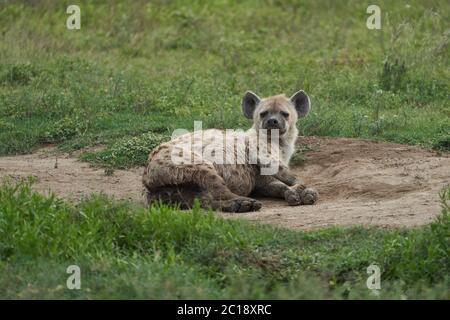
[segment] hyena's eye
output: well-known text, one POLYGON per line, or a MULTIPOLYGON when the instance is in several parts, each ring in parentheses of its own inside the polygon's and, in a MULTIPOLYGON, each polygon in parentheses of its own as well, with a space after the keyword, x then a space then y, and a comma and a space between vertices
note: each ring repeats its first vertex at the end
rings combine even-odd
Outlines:
POLYGON ((288 118, 289 117, 289 113, 285 112, 282 111, 281 113, 283 117, 288 118))
POLYGON ((264 118, 266 115, 267 117, 268 111, 265 111, 260 113, 261 118, 264 118))

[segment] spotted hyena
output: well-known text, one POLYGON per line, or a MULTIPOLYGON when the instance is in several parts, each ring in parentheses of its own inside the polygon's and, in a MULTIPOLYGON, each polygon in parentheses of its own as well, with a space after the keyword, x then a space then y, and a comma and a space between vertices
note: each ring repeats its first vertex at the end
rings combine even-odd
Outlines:
POLYGON ((143 176, 147 203, 160 202, 179 205, 183 208, 190 208, 195 198, 199 200, 202 207, 216 209, 229 212, 242 212, 260 210, 261 202, 248 197, 252 194, 285 199, 289 205, 314 204, 318 198, 317 191, 305 187, 302 181, 289 172, 288 163, 293 153, 298 133, 296 126, 297 119, 306 116, 310 109, 310 99, 304 91, 300 90, 288 99, 284 94, 261 99, 254 93, 249 91, 244 95, 241 105, 244 115, 253 121, 253 127, 247 131, 228 131, 214 129, 184 134, 158 146, 149 154, 148 165, 143 176))

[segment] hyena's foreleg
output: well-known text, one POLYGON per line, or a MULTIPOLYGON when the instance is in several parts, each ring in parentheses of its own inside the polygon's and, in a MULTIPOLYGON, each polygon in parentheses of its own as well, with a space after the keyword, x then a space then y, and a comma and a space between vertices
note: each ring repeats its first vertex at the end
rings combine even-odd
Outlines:
POLYGON ((257 194, 268 197, 280 198, 284 199, 284 195, 286 191, 290 190, 290 187, 286 184, 277 179, 273 176, 266 175, 262 175, 257 177, 255 188, 254 192, 257 194))
POLYGON ((258 191, 268 196, 279 198, 283 198, 287 201, 289 205, 307 205, 314 204, 318 199, 318 193, 316 190, 306 187, 303 181, 292 174, 286 166, 280 165, 277 172, 271 176, 266 176, 262 175, 258 177, 257 186, 258 191))
POLYGON ((295 176, 286 166, 282 165, 280 165, 277 172, 273 175, 275 178, 289 186, 298 186, 298 188, 302 188, 300 187, 306 188, 303 181, 295 176))

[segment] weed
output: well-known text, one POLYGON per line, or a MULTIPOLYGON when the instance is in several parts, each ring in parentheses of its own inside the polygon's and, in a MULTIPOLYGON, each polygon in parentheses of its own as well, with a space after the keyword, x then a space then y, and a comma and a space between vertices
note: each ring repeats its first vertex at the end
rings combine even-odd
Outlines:
POLYGON ((65 117, 54 124, 49 130, 44 133, 43 142, 48 143, 60 142, 68 140, 76 136, 80 136, 84 134, 87 130, 87 126, 86 122, 80 120, 79 117, 65 117))
POLYGON ((407 69, 404 62, 400 62, 397 58, 394 62, 387 60, 384 62, 383 69, 380 75, 379 84, 382 90, 389 91, 397 92, 405 87, 405 83, 406 79, 407 69))
POLYGON ((442 134, 438 136, 437 136, 432 139, 432 147, 437 150, 446 151, 450 151, 450 134, 442 134))
POLYGON ((0 74, 0 82, 4 85, 26 85, 30 83, 39 73, 37 69, 32 64, 28 62, 29 63, 18 63, 4 66, 2 74, 0 74))
POLYGON ((290 160, 290 164, 296 166, 304 165, 308 159, 305 153, 308 151, 314 150, 313 146, 309 145, 302 145, 298 147, 297 147, 295 151, 290 160))

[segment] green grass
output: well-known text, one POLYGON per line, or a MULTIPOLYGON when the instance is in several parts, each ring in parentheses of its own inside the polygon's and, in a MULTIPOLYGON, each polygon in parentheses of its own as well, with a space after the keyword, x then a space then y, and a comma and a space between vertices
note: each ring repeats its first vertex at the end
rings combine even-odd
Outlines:
MULTIPOLYGON (((249 89, 263 96, 305 89, 312 99, 312 112, 298 124, 301 135, 343 136, 392 141, 448 151, 450 143, 450 73, 449 40, 450 3, 445 0, 378 1, 382 14, 382 30, 367 30, 366 25, 368 3, 361 1, 292 0, 202 1, 77 1, 81 8, 81 31, 66 30, 66 3, 50 0, 22 1, 3 0, 0 9, 0 155, 29 153, 43 145, 54 144, 66 152, 104 144, 105 150, 81 153, 82 160, 108 167, 106 172, 145 164, 148 152, 178 128, 192 129, 194 120, 202 120, 204 128, 247 128, 251 124, 241 115, 239 103, 243 93, 249 89)), ((8 183, 0 185, 0 298, 343 298, 438 298, 449 299, 449 189, 443 192, 443 214, 430 225, 408 230, 382 230, 374 228, 329 228, 317 231, 297 232, 220 218, 197 209, 185 212, 163 206, 147 208, 94 194, 77 204, 32 192, 30 182, 8 183), (377 297, 366 288, 366 268, 374 262, 382 271, 382 289, 377 297), (82 272, 82 291, 71 291, 66 288, 66 267, 73 264, 80 265, 82 272)), ((296 164, 304 163, 303 149, 293 159, 296 164)))
MULTIPOLYGON (((65 4, 52 1, 37 1, 33 6, 17 1, 5 1, 0 12, 0 155, 31 152, 42 144, 56 143, 64 150, 72 150, 103 143, 114 149, 118 139, 135 139, 148 131, 169 137, 174 128, 192 129, 194 120, 203 120, 203 127, 247 128, 250 124, 240 113, 239 100, 248 88, 263 96, 284 92, 289 95, 301 87, 311 95, 313 109, 311 114, 299 124, 300 134, 357 137, 393 141, 444 150, 448 150, 450 141, 449 77, 449 34, 450 4, 446 0, 423 1, 379 1, 382 12, 382 30, 366 29, 366 3, 359 1, 217 1, 212 2, 192 1, 136 1, 130 2, 118 1, 80 1, 82 20, 81 30, 66 30, 65 4)), ((126 167, 145 163, 134 158, 114 160, 111 154, 88 155, 85 159, 112 167, 126 167)), ((139 158, 144 160, 147 149, 143 148, 139 158)))
POLYGON ((386 298, 401 299, 434 298, 449 299, 450 245, 450 187, 442 192, 443 213, 430 225, 408 230, 385 230, 355 227, 346 229, 332 228, 306 232, 285 230, 267 226, 255 225, 243 220, 227 220, 196 208, 187 213, 162 206, 143 208, 128 202, 116 201, 96 194, 76 204, 64 201, 52 195, 44 196, 32 191, 30 180, 16 183, 4 183, 0 188, 0 297, 5 298, 223 298, 335 298, 342 299, 365 298, 386 298), (366 288, 367 266, 377 264, 381 270, 381 289, 378 296, 366 288), (81 268, 81 290, 66 289, 66 267, 76 264, 81 268))
POLYGON ((163 142, 169 139, 165 135, 149 132, 136 137, 120 139, 110 146, 105 150, 94 152, 86 152, 82 155, 81 159, 95 164, 122 169, 134 166, 144 165, 147 161, 149 153, 158 145, 163 142))

